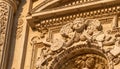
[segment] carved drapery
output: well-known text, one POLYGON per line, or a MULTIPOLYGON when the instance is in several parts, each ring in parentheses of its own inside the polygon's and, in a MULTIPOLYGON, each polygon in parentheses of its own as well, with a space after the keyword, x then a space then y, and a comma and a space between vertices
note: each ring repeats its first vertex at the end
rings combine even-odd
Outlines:
POLYGON ((16 9, 16 6, 14 1, 13 0, 9 1, 10 0, 1 0, 0 3, 0 69, 5 69, 7 63, 8 53, 10 38, 12 25, 13 21, 12 23, 13 19, 12 21, 13 18, 13 15, 16 9))

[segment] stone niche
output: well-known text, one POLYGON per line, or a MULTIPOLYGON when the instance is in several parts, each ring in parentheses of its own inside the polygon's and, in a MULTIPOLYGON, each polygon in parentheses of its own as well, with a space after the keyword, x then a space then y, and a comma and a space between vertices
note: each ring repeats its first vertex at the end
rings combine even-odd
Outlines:
MULTIPOLYGON (((34 36, 31 40, 31 44, 33 47, 34 48, 33 59, 36 59, 32 62, 33 66, 33 69, 116 69, 115 66, 119 66, 120 64, 120 28, 117 26, 115 25, 118 23, 111 23, 114 27, 113 29, 109 28, 105 29, 105 23, 104 21, 100 21, 96 19, 89 19, 81 18, 77 18, 71 21, 72 22, 67 23, 61 27, 60 28, 59 32, 55 33, 50 29, 45 29, 42 31, 40 36, 34 36)), ((115 19, 112 21, 114 21, 115 19)))

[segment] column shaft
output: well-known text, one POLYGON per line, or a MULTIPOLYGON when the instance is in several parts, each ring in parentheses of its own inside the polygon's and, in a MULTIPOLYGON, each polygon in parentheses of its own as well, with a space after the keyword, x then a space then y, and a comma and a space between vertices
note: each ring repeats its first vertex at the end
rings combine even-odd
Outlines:
POLYGON ((117 26, 118 28, 118 15, 116 15, 113 17, 113 22, 112 27, 113 31, 117 26))
POLYGON ((1 0, 0 3, 0 69, 6 69, 7 62, 8 58, 8 56, 9 50, 8 52, 9 48, 10 42, 11 31, 13 20, 14 9, 13 8, 9 3, 9 2, 5 0, 1 0))

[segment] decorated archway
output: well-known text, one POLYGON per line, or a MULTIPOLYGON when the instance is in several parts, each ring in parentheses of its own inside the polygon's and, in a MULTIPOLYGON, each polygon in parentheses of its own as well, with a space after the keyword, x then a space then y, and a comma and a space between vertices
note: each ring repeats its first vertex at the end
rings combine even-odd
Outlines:
POLYGON ((103 53, 103 51, 94 46, 89 47, 88 45, 80 45, 72 47, 65 51, 60 54, 54 58, 54 61, 52 63, 50 67, 50 69, 111 69, 113 68, 108 66, 110 66, 109 64, 109 60, 106 54, 103 53))
MULTIPOLYGON (((38 68, 43 69, 113 69, 115 64, 116 65, 119 64, 120 60, 119 58, 120 50, 119 52, 120 46, 119 48, 120 39, 119 41, 120 33, 118 32, 111 34, 114 32, 110 30, 107 32, 103 32, 103 27, 98 19, 90 19, 78 18, 74 20, 72 20, 74 21, 63 26, 62 27, 59 32, 59 33, 52 35, 50 30, 45 30, 50 32, 46 33, 44 31, 45 36, 39 37, 37 37, 37 36, 32 39, 32 44, 34 48, 36 47, 40 47, 40 55, 37 60, 36 65, 36 69, 38 68), (48 36, 52 37, 52 39, 48 38, 48 36), (60 37, 55 37, 58 36, 60 37)), ((35 56, 34 54, 33 56, 35 56)))

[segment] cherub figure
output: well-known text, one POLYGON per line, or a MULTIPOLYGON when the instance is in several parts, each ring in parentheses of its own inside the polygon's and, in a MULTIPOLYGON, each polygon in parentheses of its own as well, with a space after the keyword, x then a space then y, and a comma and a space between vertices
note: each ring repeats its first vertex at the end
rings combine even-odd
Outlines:
POLYGON ((85 19, 81 18, 77 18, 72 22, 74 23, 65 24, 67 25, 63 26, 60 32, 62 36, 66 39, 67 39, 65 43, 65 45, 66 47, 71 46, 74 42, 78 42, 80 40, 80 36, 85 29, 86 25, 85 21, 87 21, 85 19))
POLYGON ((85 38, 89 44, 90 43, 91 45, 91 43, 96 45, 96 43, 98 47, 99 46, 102 50, 103 46, 103 43, 105 35, 104 34, 102 30, 103 29, 101 24, 100 21, 93 19, 92 19, 88 20, 88 22, 86 23, 86 27, 87 26, 85 31, 83 32, 82 37, 84 36, 84 40, 85 38))
POLYGON ((102 49, 103 47, 103 43, 105 36, 102 30, 103 30, 103 28, 100 22, 101 21, 95 20, 97 19, 92 19, 90 23, 88 24, 87 31, 88 35, 89 35, 91 36, 86 36, 89 41, 90 39, 91 43, 97 43, 100 48, 102 49))

